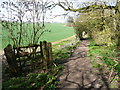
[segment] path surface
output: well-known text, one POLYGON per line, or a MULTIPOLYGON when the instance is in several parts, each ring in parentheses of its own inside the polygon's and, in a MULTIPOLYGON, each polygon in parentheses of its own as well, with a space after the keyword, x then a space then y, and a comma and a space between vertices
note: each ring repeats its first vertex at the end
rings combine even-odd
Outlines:
POLYGON ((95 68, 93 68, 90 62, 90 60, 88 60, 87 53, 89 51, 88 44, 89 46, 89 41, 87 40, 85 40, 80 43, 80 44, 76 49, 70 58, 69 57, 66 63, 64 63, 65 68, 62 73, 62 74, 59 78, 59 82, 58 87, 60 90, 64 90, 68 89, 72 90, 70 88, 74 89, 75 90, 77 89, 81 90, 85 90, 85 88, 89 88, 86 90, 93 90, 97 88, 99 88, 99 90, 110 90, 108 89, 103 89, 103 87, 106 88, 110 87, 109 86, 106 81, 103 75, 98 72, 95 68))

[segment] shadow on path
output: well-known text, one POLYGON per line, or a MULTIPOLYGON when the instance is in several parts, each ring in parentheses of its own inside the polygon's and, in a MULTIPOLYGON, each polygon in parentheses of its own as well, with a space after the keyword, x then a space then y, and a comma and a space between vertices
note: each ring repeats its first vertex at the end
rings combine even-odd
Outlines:
POLYGON ((87 52, 89 51, 88 44, 89 46, 89 40, 83 40, 80 44, 76 49, 70 58, 68 58, 66 63, 64 63, 65 68, 62 73, 62 74, 59 78, 59 83, 57 88, 61 90, 72 89, 87 90, 85 89, 90 90, 95 90, 93 89, 102 90, 110 90, 109 85, 106 78, 105 77, 103 73, 96 69, 92 67, 92 66, 87 56, 87 52))

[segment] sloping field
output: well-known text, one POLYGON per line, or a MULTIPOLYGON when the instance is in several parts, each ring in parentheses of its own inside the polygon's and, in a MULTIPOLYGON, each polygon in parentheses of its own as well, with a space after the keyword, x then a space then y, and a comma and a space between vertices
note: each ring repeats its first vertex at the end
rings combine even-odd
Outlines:
MULTIPOLYGON (((61 23, 49 23, 51 24, 47 24, 46 27, 47 32, 46 32, 41 36, 39 41, 41 41, 45 40, 51 42, 53 42, 61 40, 69 37, 74 35, 75 34, 74 31, 73 27, 66 27, 65 24, 61 23)), ((0 49, 2 49, 6 47, 6 45, 10 44, 8 43, 12 44, 12 43, 9 39, 7 33, 9 32, 5 32, 7 31, 1 29, 2 31, 2 47, 0 47, 0 49)), ((31 25, 29 25, 29 28, 31 28, 31 25)))
POLYGON ((75 34, 74 31, 73 27, 66 27, 65 24, 61 23, 53 23, 49 25, 49 23, 47 28, 49 29, 47 30, 51 30, 51 32, 48 32, 44 33, 42 37, 41 36, 41 40, 46 40, 52 42, 57 41, 63 39, 64 39, 71 36, 75 34))

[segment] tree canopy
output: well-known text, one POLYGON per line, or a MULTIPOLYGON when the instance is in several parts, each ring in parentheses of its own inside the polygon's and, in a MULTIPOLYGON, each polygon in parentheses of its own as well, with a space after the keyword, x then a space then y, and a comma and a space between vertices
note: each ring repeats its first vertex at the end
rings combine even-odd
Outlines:
POLYGON ((70 3, 66 1, 67 2, 61 3, 63 2, 59 2, 58 5, 64 9, 64 10, 74 12, 79 12, 80 14, 76 20, 74 24, 75 24, 74 27, 78 37, 81 38, 82 38, 82 33, 83 31, 88 32, 90 36, 94 39, 97 44, 105 44, 109 46, 110 45, 119 45, 120 28, 119 25, 120 25, 119 23, 120 21, 119 16, 120 18, 119 13, 120 15, 119 9, 120 11, 119 7, 119 4, 120 2, 117 2, 117 4, 113 6, 111 5, 106 5, 108 4, 104 2, 98 3, 96 2, 90 5, 85 5, 87 6, 80 8, 82 7, 78 8, 73 8, 70 3))

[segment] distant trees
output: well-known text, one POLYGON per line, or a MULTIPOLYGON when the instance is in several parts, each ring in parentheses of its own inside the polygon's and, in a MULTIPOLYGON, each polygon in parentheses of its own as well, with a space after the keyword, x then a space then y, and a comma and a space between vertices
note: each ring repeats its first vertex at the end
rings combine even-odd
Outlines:
POLYGON ((72 27, 74 23, 74 18, 71 16, 69 16, 67 20, 67 26, 71 26, 72 27))
POLYGON ((67 20, 68 23, 74 23, 74 20, 72 16, 69 16, 67 20))

